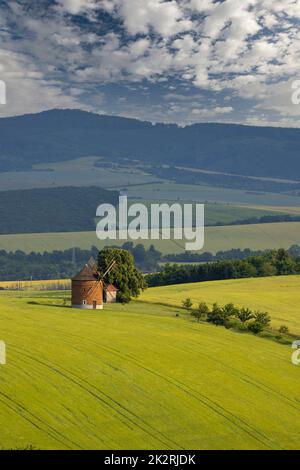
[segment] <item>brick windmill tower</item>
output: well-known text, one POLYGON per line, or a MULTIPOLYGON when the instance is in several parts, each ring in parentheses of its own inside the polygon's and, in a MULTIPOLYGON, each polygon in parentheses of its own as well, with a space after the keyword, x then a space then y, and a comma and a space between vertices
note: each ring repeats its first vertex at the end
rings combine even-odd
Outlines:
POLYGON ((115 260, 111 262, 106 272, 102 275, 98 270, 96 261, 92 258, 91 258, 81 271, 72 278, 72 308, 87 309, 93 309, 98 310, 103 309, 104 285, 105 287, 104 279, 113 268, 116 263, 115 260))

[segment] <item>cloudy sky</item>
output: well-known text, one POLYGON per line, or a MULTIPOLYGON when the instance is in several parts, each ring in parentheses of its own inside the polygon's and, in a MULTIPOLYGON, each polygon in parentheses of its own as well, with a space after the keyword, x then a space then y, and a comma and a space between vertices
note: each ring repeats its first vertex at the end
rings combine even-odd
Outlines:
POLYGON ((38 0, 0 0, 0 80, 5 81, 7 88, 7 106, 0 105, 0 116, 30 113, 52 108, 79 108, 100 113, 115 114, 157 121, 185 123, 210 121, 223 122, 242 122, 246 124, 265 124, 300 127, 300 106, 292 103, 292 82, 300 79, 300 0, 38 0))

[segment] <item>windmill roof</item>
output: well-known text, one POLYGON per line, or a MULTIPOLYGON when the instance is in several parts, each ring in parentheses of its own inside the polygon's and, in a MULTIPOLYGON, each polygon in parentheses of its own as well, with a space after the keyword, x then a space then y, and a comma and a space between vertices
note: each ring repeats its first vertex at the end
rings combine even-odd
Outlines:
POLYGON ((87 264, 92 270, 93 271, 97 271, 97 264, 96 260, 92 257, 91 257, 88 262, 87 264))
POLYGON ((86 264, 80 272, 75 275, 72 279, 72 280, 85 281, 92 280, 96 280, 98 279, 98 275, 97 272, 94 271, 86 264))

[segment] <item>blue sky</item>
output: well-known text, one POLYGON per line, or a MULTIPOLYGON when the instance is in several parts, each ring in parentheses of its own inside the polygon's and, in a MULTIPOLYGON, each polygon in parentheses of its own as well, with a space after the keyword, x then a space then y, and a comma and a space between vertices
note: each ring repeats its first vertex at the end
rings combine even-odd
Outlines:
POLYGON ((292 104, 292 82, 300 79, 300 2, 296 0, 42 0, 36 2, 23 0, 0 1, 0 80, 6 81, 8 105, 0 107, 0 116, 30 113, 52 108, 79 108, 100 113, 123 115, 153 121, 176 122, 183 125, 193 122, 241 122, 247 124, 293 126, 300 127, 300 105, 292 104))

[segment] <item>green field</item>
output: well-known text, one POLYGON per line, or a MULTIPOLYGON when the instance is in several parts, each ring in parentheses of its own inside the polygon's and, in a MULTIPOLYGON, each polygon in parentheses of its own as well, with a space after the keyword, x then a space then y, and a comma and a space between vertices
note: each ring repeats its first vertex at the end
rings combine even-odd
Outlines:
MULTIPOLYGON (((220 250, 227 250, 235 248, 243 249, 248 248, 258 250, 288 248, 294 244, 300 245, 300 222, 291 222, 287 223, 280 223, 249 225, 214 227, 207 227, 205 230, 205 243, 203 251, 208 251, 214 253, 220 250)), ((21 234, 13 235, 0 235, 0 250, 15 251, 20 249, 27 253, 34 251, 38 252, 68 249, 74 247, 78 247, 84 249, 88 249, 93 245, 100 248, 104 246, 123 244, 125 241, 108 241, 100 242, 96 237, 95 232, 70 232, 66 233, 21 234)), ((177 253, 185 251, 184 241, 161 240, 155 241, 147 240, 141 242, 148 248, 153 243, 163 254, 172 253, 177 253)))
POLYGON ((148 200, 161 200, 181 201, 214 202, 253 206, 261 206, 266 207, 270 206, 277 207, 299 207, 300 203, 300 197, 292 196, 284 193, 254 192, 235 189, 221 188, 204 185, 193 185, 181 184, 170 182, 163 182, 161 183, 133 186, 128 186, 128 196, 131 198, 142 198, 148 200))
POLYGON ((8 172, 0 173, 0 184, 1 190, 43 188, 65 186, 92 186, 96 185, 102 187, 108 188, 121 185, 121 187, 134 184, 142 184, 160 181, 157 177, 149 175, 137 170, 133 167, 123 168, 113 170, 101 167, 95 167, 94 164, 101 157, 86 157, 78 159, 53 163, 47 163, 34 165, 33 170, 8 172))
POLYGON ((163 303, 175 306, 180 306, 183 299, 190 297, 195 305, 203 301, 211 305, 216 302, 222 305, 232 302, 241 307, 245 306, 254 310, 260 310, 269 312, 272 318, 272 326, 277 328, 284 324, 288 326, 291 333, 300 334, 300 276, 282 276, 276 277, 230 280, 185 284, 161 287, 150 289, 143 293, 142 300, 152 302, 163 303))
MULTIPOLYGON (((291 364, 291 348, 248 334, 240 334, 207 324, 197 324, 175 307, 166 307, 150 303, 134 302, 128 306, 117 305, 106 307, 102 313, 74 311, 62 306, 63 293, 16 293, 2 292, 0 296, 0 324, 1 338, 7 344, 7 364, 0 367, 0 448, 22 448, 29 445, 44 449, 300 449, 299 395, 300 383, 299 369, 291 364)), ((159 290, 155 289, 152 295, 160 296, 159 290)))

